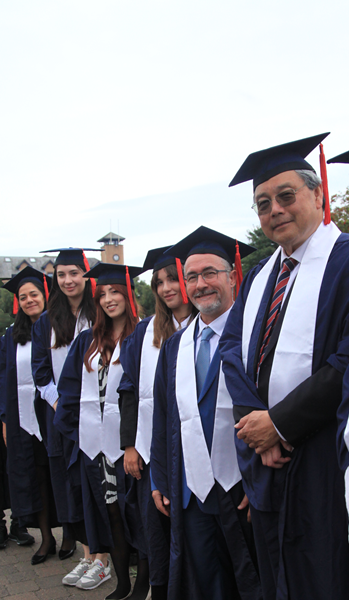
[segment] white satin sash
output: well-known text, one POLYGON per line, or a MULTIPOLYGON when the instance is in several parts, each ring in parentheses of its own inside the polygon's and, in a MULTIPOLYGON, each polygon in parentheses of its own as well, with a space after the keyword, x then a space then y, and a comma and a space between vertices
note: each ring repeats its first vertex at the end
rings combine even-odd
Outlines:
MULTIPOLYGON (((333 222, 327 226, 321 223, 311 239, 306 249, 297 274, 280 332, 275 351, 269 385, 269 407, 273 407, 297 386, 312 374, 313 349, 319 296, 326 266, 333 247, 340 234, 339 230, 333 222)), ((242 348, 243 363, 246 371, 247 365, 249 341, 265 287, 272 269, 279 256, 280 248, 278 248, 269 261, 256 277, 252 284, 245 307, 243 323, 242 348)))
POLYGON ((139 393, 138 418, 135 445, 137 451, 143 459, 146 465, 150 460, 150 452, 153 423, 153 389, 156 369, 160 350, 153 345, 154 331, 154 316, 149 322, 144 335, 142 347, 140 364, 139 393))
POLYGON ((32 375, 31 364, 31 352, 32 344, 30 340, 23 346, 17 343, 16 356, 17 382, 18 406, 20 427, 26 431, 31 435, 35 435, 40 442, 42 439, 40 432, 38 422, 36 417, 34 405, 35 395, 35 387, 32 375))
POLYGON ((83 364, 80 404, 79 448, 92 460, 101 452, 114 464, 123 453, 120 449, 120 418, 117 389, 121 379, 123 371, 121 364, 112 364, 118 359, 121 347, 117 344, 110 362, 104 406, 104 413, 102 418, 99 395, 98 364, 100 357, 99 353, 93 358, 91 366, 93 370, 89 373, 83 364))
MULTIPOLYGON (((65 346, 55 349, 53 347, 56 341, 55 331, 52 327, 51 334, 51 354, 52 366, 54 378, 54 383, 57 385, 68 353, 71 345, 65 346)), ((74 334, 74 340, 80 332, 89 328, 90 324, 88 322, 85 317, 80 318, 81 313, 77 316, 74 334)))
POLYGON ((221 484, 226 492, 242 478, 237 464, 234 440, 234 425, 232 401, 225 384, 225 379, 220 366, 220 370, 211 454, 210 458, 203 430, 198 404, 195 369, 195 350, 194 337, 196 318, 187 328, 181 338, 177 357, 176 380, 175 385, 177 402, 181 424, 181 432, 183 456, 187 483, 188 487, 203 503, 206 499, 216 480, 221 484))

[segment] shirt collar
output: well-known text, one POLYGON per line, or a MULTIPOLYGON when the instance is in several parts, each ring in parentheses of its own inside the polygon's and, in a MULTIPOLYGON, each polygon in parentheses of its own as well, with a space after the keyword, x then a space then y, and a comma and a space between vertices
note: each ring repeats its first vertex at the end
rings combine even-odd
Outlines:
POLYGON ((232 307, 229 308, 229 309, 208 325, 203 322, 200 314, 198 320, 198 338, 201 336, 203 329, 209 326, 214 332, 214 333, 220 337, 222 334, 229 314, 232 307))
POLYGON ((179 324, 178 322, 172 313, 172 317, 175 329, 176 329, 176 331, 184 329, 187 327, 191 314, 182 321, 179 324))

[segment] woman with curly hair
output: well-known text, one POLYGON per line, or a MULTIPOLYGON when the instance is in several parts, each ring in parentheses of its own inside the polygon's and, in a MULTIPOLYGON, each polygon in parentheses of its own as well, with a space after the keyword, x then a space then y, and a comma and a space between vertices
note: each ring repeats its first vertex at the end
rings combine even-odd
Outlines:
MULTIPOLYGON (((91 554, 110 552, 118 580, 117 588, 106 598, 117 599, 126 598, 130 592, 129 561, 131 544, 140 551, 140 565, 134 591, 148 586, 148 573, 146 557, 141 551, 145 546, 139 527, 140 523, 135 510, 125 506, 125 497, 129 483, 123 468, 123 453, 120 449, 120 438, 119 434, 120 420, 117 390, 123 371, 119 358, 120 350, 126 337, 132 333, 139 319, 137 306, 131 277, 141 272, 139 268, 101 263, 89 271, 85 277, 98 277, 95 295, 96 319, 93 328, 83 332, 73 344, 62 372, 58 388, 59 399, 55 420, 57 426, 65 436, 71 439, 75 444, 70 463, 70 468, 79 463, 80 468, 86 530, 91 554)), ((88 571, 75 584, 78 588, 91 589, 97 586, 102 565, 98 556, 88 571)))

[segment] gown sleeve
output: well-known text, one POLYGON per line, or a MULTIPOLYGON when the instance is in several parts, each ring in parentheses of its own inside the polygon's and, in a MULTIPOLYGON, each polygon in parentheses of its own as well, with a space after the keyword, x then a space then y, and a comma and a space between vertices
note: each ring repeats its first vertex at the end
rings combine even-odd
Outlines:
MULTIPOLYGON (((0 420, 6 424, 6 363, 6 355, 5 340, 5 336, 0 337, 0 420)), ((2 432, 0 430, 0 436, 2 436, 2 432)))
POLYGON ((153 428, 150 463, 151 469, 153 489, 158 489, 162 495, 170 499, 170 496, 167 473, 167 437, 166 433, 167 429, 167 348, 171 339, 168 339, 163 346, 159 355, 154 384, 154 399, 153 428))
POLYGON ((32 370, 34 382, 40 393, 42 399, 46 400, 51 407, 58 398, 57 386, 54 382, 51 359, 50 352, 50 326, 47 313, 44 313, 32 327, 32 370))
POLYGON ((75 442, 79 442, 79 426, 80 404, 81 389, 83 362, 85 354, 92 341, 92 329, 81 332, 73 342, 62 370, 58 385, 58 390, 59 398, 54 419, 54 424, 63 435, 75 442))

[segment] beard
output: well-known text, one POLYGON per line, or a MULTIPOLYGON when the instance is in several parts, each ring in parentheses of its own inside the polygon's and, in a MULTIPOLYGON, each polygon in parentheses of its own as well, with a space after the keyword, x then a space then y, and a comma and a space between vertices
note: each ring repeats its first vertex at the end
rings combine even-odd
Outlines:
POLYGON ((211 294, 202 294, 196 297, 193 297, 191 300, 194 305, 199 311, 201 314, 208 315, 216 311, 220 307, 222 302, 221 298, 216 291, 212 298, 211 304, 206 302, 202 303, 199 301, 206 296, 211 294))

